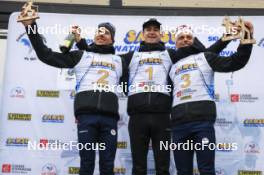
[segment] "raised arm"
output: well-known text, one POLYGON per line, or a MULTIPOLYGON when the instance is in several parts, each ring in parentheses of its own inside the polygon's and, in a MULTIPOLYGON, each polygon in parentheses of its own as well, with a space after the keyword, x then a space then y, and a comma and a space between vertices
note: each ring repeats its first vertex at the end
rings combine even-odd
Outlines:
POLYGON ((81 37, 81 30, 79 26, 72 26, 71 31, 74 35, 75 40, 77 48, 80 50, 84 50, 88 51, 89 46, 88 45, 85 39, 81 37))
POLYGON ((65 54, 57 52, 52 51, 52 49, 47 47, 44 43, 43 39, 37 31, 37 26, 36 22, 26 22, 28 23, 23 23, 26 29, 27 34, 34 49, 39 59, 43 62, 51 66, 52 66, 60 68, 73 68, 80 60, 84 52, 80 51, 75 51, 69 52, 65 54), (31 30, 34 29, 36 30, 31 30))
POLYGON ((76 47, 77 46, 79 50, 88 50, 89 47, 85 39, 83 38, 82 38, 76 43, 76 47))
POLYGON ((236 71, 244 67, 247 63, 250 57, 252 49, 252 44, 249 44, 245 45, 239 45, 239 46, 236 53, 235 53, 230 56, 226 57, 220 56, 215 53, 209 52, 205 52, 205 56, 210 66, 214 71, 219 72, 231 72, 236 71))
POLYGON ((228 44, 231 42, 229 41, 222 41, 221 38, 220 39, 210 46, 211 47, 206 48, 206 51, 209 52, 215 53, 218 54, 224 49, 225 49, 228 44))
MULTIPOLYGON (((216 53, 208 52, 205 53, 205 56, 208 62, 214 71, 221 72, 229 72, 236 71, 244 67, 247 63, 250 57, 252 50, 252 44, 247 44, 243 45, 239 45, 238 49, 237 47, 237 52, 228 57, 222 57, 217 55, 216 53)), ((254 30, 253 25, 251 22, 247 21, 245 21, 245 26, 249 29, 251 37, 253 37, 253 32, 254 30)))

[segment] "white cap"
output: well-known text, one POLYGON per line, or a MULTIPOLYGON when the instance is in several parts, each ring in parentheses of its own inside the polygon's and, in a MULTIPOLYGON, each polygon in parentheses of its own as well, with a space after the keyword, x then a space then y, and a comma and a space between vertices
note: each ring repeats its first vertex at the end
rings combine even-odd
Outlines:
POLYGON ((176 31, 175 38, 177 38, 180 34, 184 33, 185 34, 189 34, 194 35, 194 33, 190 26, 186 25, 180 25, 182 26, 178 26, 176 29, 176 31))

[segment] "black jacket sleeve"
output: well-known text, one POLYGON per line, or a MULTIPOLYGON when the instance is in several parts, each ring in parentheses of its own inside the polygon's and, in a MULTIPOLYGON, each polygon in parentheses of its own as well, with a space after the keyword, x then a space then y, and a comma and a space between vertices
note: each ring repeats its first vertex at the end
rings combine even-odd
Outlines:
POLYGON ((220 39, 217 41, 209 47, 207 48, 206 49, 207 52, 212 52, 218 54, 231 42, 229 41, 223 41, 220 39))
POLYGON ((128 52, 128 53, 120 55, 120 56, 122 60, 122 64, 123 68, 122 77, 121 76, 120 81, 121 85, 123 82, 123 87, 123 91, 125 94, 126 96, 128 93, 128 89, 129 73, 129 65, 133 56, 134 52, 128 52), (124 85, 128 85, 126 86, 124 86, 124 85))
POLYGON ((250 57, 252 49, 252 45, 250 44, 246 44, 248 45, 239 45, 237 52, 228 57, 218 56, 217 54, 210 52, 206 52, 204 53, 207 60, 210 66, 213 70, 213 71, 220 72, 231 72, 236 71, 244 67, 247 63, 250 57))
POLYGON ((88 50, 88 45, 85 39, 83 38, 78 42, 76 43, 76 47, 77 46, 79 50, 88 50))
POLYGON ((126 96, 128 92, 127 83, 128 85, 128 76, 129 78, 128 73, 128 67, 123 57, 121 57, 122 63, 122 77, 121 75, 119 84, 123 87, 123 91, 126 96))
POLYGON ((44 44, 43 39, 38 32, 34 33, 32 30, 33 28, 37 28, 37 24, 35 23, 34 23, 31 25, 26 27, 26 30, 31 43, 39 59, 43 62, 51 66, 53 66, 59 68, 73 68, 80 60, 83 54, 83 51, 74 51, 63 54, 63 53, 54 52, 44 44))

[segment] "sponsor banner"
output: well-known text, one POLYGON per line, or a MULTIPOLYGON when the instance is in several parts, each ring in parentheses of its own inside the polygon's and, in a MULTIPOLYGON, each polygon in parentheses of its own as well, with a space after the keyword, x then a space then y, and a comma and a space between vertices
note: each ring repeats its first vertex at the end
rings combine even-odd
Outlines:
MULTIPOLYGON (((73 108, 75 78, 74 69, 64 69, 52 67, 41 62, 35 52, 25 32, 24 26, 16 22, 18 13, 13 13, 10 17, 8 35, 7 54, 4 79, 3 103, 0 109, 0 137, 3 138, 1 148, 7 154, 0 154, 0 158, 2 167, 2 174, 12 174, 57 175, 78 174, 80 159, 77 149, 54 151, 50 149, 53 145, 58 146, 77 140, 77 128, 73 108), (43 151, 25 150, 30 142, 38 144, 43 146, 43 151), (16 164, 17 159, 22 160, 16 164), (17 155, 23 155, 20 159, 17 155), (28 164, 20 163, 24 161, 28 164), (15 150, 16 154, 11 153, 15 150)), ((215 83, 217 111, 217 117, 215 125, 217 142, 219 146, 216 152, 216 175, 256 175, 263 174, 264 170, 263 164, 264 160, 263 150, 264 130, 263 94, 264 84, 262 75, 264 75, 264 61, 262 57, 264 46, 263 24, 264 16, 246 16, 245 19, 253 22, 255 31, 254 36, 258 42, 253 49, 251 58, 245 68, 236 72, 224 74, 220 73, 215 73, 215 83)), ((125 53, 129 51, 135 51, 139 49, 139 43, 143 40, 142 23, 151 16, 114 16, 96 15, 84 15, 62 14, 40 13, 40 18, 37 22, 45 44, 54 51, 59 52, 59 46, 68 34, 70 25, 77 24, 83 29, 82 35, 88 44, 93 42, 94 32, 99 23, 108 21, 114 24, 116 28, 116 34, 114 46, 117 54, 125 53)), ((202 16, 198 17, 182 16, 156 16, 162 22, 164 34, 161 40, 166 43, 166 47, 175 49, 175 41, 174 32, 177 25, 188 24, 198 29, 196 35, 207 48, 223 35, 216 30, 220 27, 224 16, 202 16)), ((119 107, 120 119, 118 123, 118 129, 110 131, 112 135, 118 135, 117 151, 114 170, 115 174, 131 174, 132 162, 128 130, 129 117, 126 112, 127 98, 120 94, 119 107)), ((239 40, 230 43, 225 49, 220 52, 220 56, 229 56, 236 52, 239 40)), ((148 160, 148 174, 156 174, 152 146, 150 142, 148 160)), ((191 99, 194 89, 185 89, 176 93, 182 99, 191 99)), ((160 58, 151 58, 140 63, 146 61, 159 64, 160 58)), ((175 167, 171 156, 171 174, 176 174, 175 167)), ((99 173, 98 166, 99 162, 97 157, 94 175, 99 173)), ((190 68, 196 68, 197 65, 189 65, 190 68)), ((198 174, 197 167, 193 174, 198 174)), ((72 50, 76 50, 76 44, 72 50)), ((184 71, 185 68, 176 71, 184 71)), ((98 158, 98 150, 95 154, 98 158)), ((230 17, 236 20, 237 17, 230 17)))

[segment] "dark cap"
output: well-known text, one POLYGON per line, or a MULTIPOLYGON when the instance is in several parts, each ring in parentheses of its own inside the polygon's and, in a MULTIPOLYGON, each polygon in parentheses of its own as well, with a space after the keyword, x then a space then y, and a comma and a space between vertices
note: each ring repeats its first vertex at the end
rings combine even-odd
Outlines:
POLYGON ((97 26, 99 27, 97 28, 104 27, 108 30, 109 30, 109 31, 111 35, 112 40, 114 43, 115 32, 116 30, 114 25, 108 22, 103 22, 105 23, 101 23, 97 26))
POLYGON ((143 23, 143 30, 147 27, 151 25, 156 26, 159 28, 160 28, 161 24, 156 18, 151 18, 149 19, 143 23))

